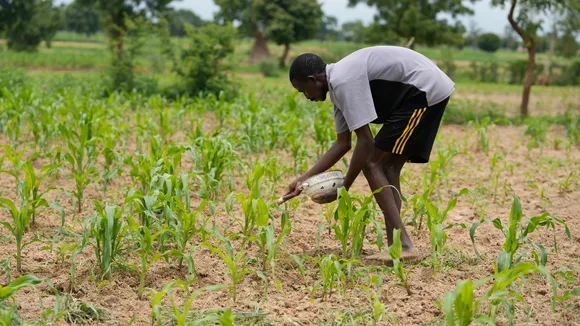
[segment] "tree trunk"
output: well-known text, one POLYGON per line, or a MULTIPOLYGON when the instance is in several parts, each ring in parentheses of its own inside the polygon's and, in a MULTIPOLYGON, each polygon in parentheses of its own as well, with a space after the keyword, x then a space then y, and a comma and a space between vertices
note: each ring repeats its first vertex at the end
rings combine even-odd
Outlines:
POLYGON ((284 44, 284 50, 281 58, 280 59, 280 66, 281 68, 285 68, 286 65, 285 65, 287 57, 289 52, 290 46, 290 44, 284 44))
POLYGON ((528 51, 528 62, 527 69, 524 81, 524 85, 520 113, 522 117, 528 116, 528 110, 529 98, 532 84, 535 65, 535 50, 534 37, 525 35, 524 33, 514 20, 513 16, 514 12, 517 2, 517 0, 512 0, 511 7, 508 16, 508 20, 512 27, 521 38, 528 51))
POLYGON ((255 64, 263 59, 271 57, 271 53, 270 53, 265 39, 257 24, 254 24, 255 37, 253 46, 250 54, 247 61, 248 64, 255 64))

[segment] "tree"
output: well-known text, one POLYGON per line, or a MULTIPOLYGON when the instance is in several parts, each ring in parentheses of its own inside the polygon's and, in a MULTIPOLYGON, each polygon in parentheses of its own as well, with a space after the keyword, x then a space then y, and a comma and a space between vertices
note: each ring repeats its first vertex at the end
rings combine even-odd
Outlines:
POLYGON ((484 33, 479 36, 477 40, 477 44, 479 48, 480 49, 484 51, 492 53, 497 51, 500 48, 501 42, 500 38, 495 34, 491 33, 484 33))
POLYGON ((93 4, 85 5, 80 2, 80 0, 75 0, 64 9, 64 27, 68 30, 87 35, 87 37, 95 33, 100 30, 99 15, 93 4))
POLYGON ((574 57, 577 53, 578 49, 578 44, 571 30, 566 30, 562 37, 558 41, 558 52, 562 54, 565 58, 570 58, 574 57))
POLYGON ((468 37, 471 43, 472 48, 475 50, 479 49, 478 48, 478 39, 480 34, 482 30, 481 29, 474 20, 470 20, 469 22, 468 33, 468 37))
POLYGON ((320 21, 323 14, 320 4, 315 0, 256 0, 255 12, 259 20, 265 27, 265 31, 266 37, 280 45, 284 45, 284 50, 280 60, 280 66, 284 67, 290 48, 290 44, 314 37, 319 27, 320 21))
POLYGON ((266 39, 263 33, 263 26, 260 25, 256 13, 256 6, 257 0, 214 0, 215 4, 221 8, 215 17, 224 22, 231 22, 238 21, 240 24, 239 28, 242 32, 246 32, 254 35, 254 43, 247 61, 250 65, 272 56, 268 48, 266 39))
POLYGON ((499 6, 503 8, 506 3, 510 2, 510 7, 507 19, 515 32, 519 35, 527 49, 528 55, 528 61, 524 83, 520 113, 522 117, 528 116, 528 107, 531 88, 534 76, 535 62, 535 41, 537 37, 537 32, 541 27, 540 22, 534 22, 531 16, 531 12, 544 12, 554 5, 561 2, 563 0, 511 0, 511 2, 507 0, 491 0, 492 6, 499 6), (514 17, 516 5, 520 5, 518 16, 514 17))
POLYGON ((332 39, 330 40, 334 40, 338 39, 339 34, 338 27, 338 22, 336 17, 332 16, 328 16, 324 15, 320 22, 320 27, 318 33, 318 39, 322 41, 332 39))
POLYGON ((0 0, 0 32, 3 32, 8 40, 7 43, 8 48, 18 51, 36 51, 41 41, 45 41, 48 47, 50 47, 50 42, 61 25, 60 13, 58 8, 53 6, 52 0, 0 0))
POLYGON ((558 41, 557 47, 559 52, 566 57, 570 58, 577 54, 578 46, 578 40, 580 36, 580 0, 568 0, 561 8, 559 19, 556 23, 557 29, 561 32, 562 36, 558 41))
POLYGON ((144 1, 140 0, 79 0, 83 5, 88 6, 94 5, 100 13, 103 24, 116 60, 122 60, 123 54, 124 37, 126 36, 128 29, 126 19, 146 18, 152 20, 166 13, 168 5, 172 0, 148 0, 144 1))
POLYGON ((205 23, 198 15, 191 11, 186 9, 181 9, 177 10, 172 10, 167 14, 169 23, 170 32, 172 36, 176 36, 183 37, 186 33, 185 28, 185 24, 190 24, 197 27, 201 26, 205 23))
MULTIPOLYGON (((447 14, 455 18, 460 15, 471 15, 474 11, 463 5, 462 1, 442 0, 425 1, 395 0, 349 0, 349 6, 354 6, 360 3, 365 3, 378 9, 378 13, 375 17, 375 23, 372 25, 380 25, 384 29, 373 29, 381 32, 386 35, 385 30, 390 30, 400 38, 406 40, 414 38, 416 42, 431 46, 441 44, 458 45, 464 41, 462 36, 465 31, 464 25, 457 21, 452 25, 445 19, 437 18, 441 14, 447 14)), ((373 37, 380 36, 378 34, 373 37)))
POLYGON ((356 20, 358 21, 347 22, 342 25, 342 36, 346 42, 354 42, 361 43, 364 41, 366 28, 361 20, 356 20))
POLYGON ((516 50, 518 46, 518 42, 516 38, 518 37, 518 36, 513 29, 509 23, 505 26, 504 31, 504 36, 503 41, 502 48, 506 48, 511 50, 514 51, 516 50))

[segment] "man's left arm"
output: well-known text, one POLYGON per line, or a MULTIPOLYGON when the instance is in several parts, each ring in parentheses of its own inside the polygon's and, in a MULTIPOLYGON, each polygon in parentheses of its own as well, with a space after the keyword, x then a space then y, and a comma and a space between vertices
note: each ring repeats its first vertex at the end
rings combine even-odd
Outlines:
POLYGON ((347 190, 351 187, 354 181, 363 169, 367 163, 367 161, 374 149, 374 139, 372 133, 368 124, 367 124, 355 130, 357 137, 357 141, 355 147, 347 173, 344 180, 343 185, 347 190))

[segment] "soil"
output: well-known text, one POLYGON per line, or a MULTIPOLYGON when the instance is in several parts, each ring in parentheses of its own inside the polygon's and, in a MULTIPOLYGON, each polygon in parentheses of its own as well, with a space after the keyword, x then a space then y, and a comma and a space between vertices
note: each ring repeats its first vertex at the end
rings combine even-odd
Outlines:
MULTIPOLYGON (((507 223, 512 202, 509 187, 521 198, 525 219, 548 212, 565 220, 573 236, 572 242, 565 237, 563 227, 556 225, 555 233, 541 227, 529 237, 547 248, 548 254, 548 267, 551 271, 572 270, 575 278, 579 278, 580 191, 579 174, 580 152, 576 146, 568 144, 564 128, 552 127, 542 148, 529 149, 523 126, 492 126, 489 131, 490 147, 487 154, 479 149, 476 132, 470 127, 447 125, 441 128, 430 161, 436 160, 438 151, 454 147, 458 153, 447 168, 447 174, 438 184, 433 200, 440 206, 445 205, 452 194, 466 187, 473 193, 460 198, 455 209, 449 212, 448 224, 463 223, 470 225, 482 218, 499 219, 507 223), (490 173, 491 157, 500 154, 497 193, 490 173), (573 171, 569 187, 561 185, 573 171), (557 238, 558 252, 554 251, 553 234, 557 238)), ((328 206, 315 204, 303 196, 293 202, 298 207, 290 211, 292 230, 278 256, 276 275, 279 287, 275 286, 275 278, 269 274, 270 287, 264 297, 264 282, 254 274, 245 276, 239 286, 236 303, 226 290, 204 292, 193 301, 192 310, 229 308, 239 315, 258 311, 265 315, 262 324, 295 325, 316 325, 336 323, 367 324, 372 320, 370 293, 374 289, 365 290, 368 281, 363 276, 354 278, 357 284, 341 295, 334 290, 330 297, 322 298, 319 291, 311 297, 310 289, 319 278, 317 265, 306 261, 305 275, 301 276, 288 256, 340 254, 340 243, 325 227, 325 216, 328 206)), ((57 249, 61 243, 79 243, 80 239, 61 230, 61 217, 51 210, 41 210, 33 231, 25 234, 25 241, 30 241, 36 233, 40 240, 23 249, 22 273, 17 273, 15 259, 11 259, 10 275, 13 279, 26 273, 49 279, 58 291, 71 291, 73 298, 105 308, 110 312, 109 324, 127 325, 134 317, 133 325, 151 325, 151 291, 147 291, 142 298, 138 297, 139 276, 129 271, 115 268, 109 281, 99 282, 94 278, 99 272, 92 246, 88 246, 74 260, 76 269, 74 285, 71 290, 71 260, 69 251, 62 261, 57 249)), ((458 227, 449 228, 446 249, 436 276, 430 264, 429 230, 413 231, 412 225, 406 225, 417 247, 423 254, 423 260, 405 263, 412 295, 396 285, 395 277, 386 274, 380 293, 388 313, 395 317, 397 325, 417 325, 431 322, 442 323, 443 317, 437 302, 460 281, 467 279, 477 280, 493 274, 494 262, 503 245, 504 235, 490 223, 485 223, 476 230, 475 241, 482 258, 478 260, 473 251, 468 231, 458 227)), ((517 283, 517 292, 525 298, 516 311, 516 324, 545 325, 580 325, 580 297, 574 297, 551 308, 549 284, 540 276, 533 275, 517 283)), ((123 187, 131 185, 130 177, 124 176, 112 180, 106 196, 98 184, 91 184, 86 191, 81 213, 75 214, 71 202, 59 191, 51 191, 46 196, 49 201, 58 201, 64 209, 66 227, 75 234, 82 233, 82 220, 95 213, 92 201, 109 199, 120 204, 124 195, 123 187)), ((226 268, 219 256, 200 246, 194 255, 198 278, 191 286, 192 291, 210 285, 231 283, 226 268)), ((45 307, 53 307, 56 298, 45 282, 34 289, 24 288, 15 295, 21 317, 25 320, 37 320, 45 307)), ((178 268, 175 260, 161 259, 152 264, 146 279, 146 287, 159 292, 167 282, 187 279, 187 268, 178 268)), ((409 196, 421 190, 423 164, 404 166, 402 187, 403 195, 409 196)), ((15 240, 3 227, 0 234, 0 257, 7 257, 15 253, 15 240)), ((14 178, 0 173, 0 196, 15 199, 14 178)), ((71 191, 75 181, 65 173, 48 181, 51 185, 71 191)), ((231 222, 221 206, 216 206, 216 213, 212 218, 221 229, 231 222)), ((370 193, 361 173, 351 192, 360 196, 370 193)), ((270 201, 276 200, 293 176, 286 175, 277 185, 270 201)), ((378 247, 365 242, 364 255, 376 253, 378 247)), ((123 260, 136 264, 140 260, 130 252, 123 260)), ((244 178, 236 179, 237 191, 245 191, 244 178)), ((11 221, 6 211, 1 210, 0 221, 11 221)), ((279 159, 291 160, 288 153, 278 152, 279 159)), ((508 325, 504 314, 498 320, 498 325, 508 325)), ((377 235, 370 231, 366 239, 373 242, 377 235)), ((489 283, 477 290, 477 296, 489 288, 489 283)), ((373 266, 359 264, 356 269, 362 271, 373 266)), ((35 169, 48 163, 38 158, 35 169)), ((0 135, 0 143, 8 143, 6 136, 0 135)), ((193 205, 199 205, 200 199, 193 196, 193 205)), ((249 255, 258 253, 256 248, 249 248, 249 255)), ((391 324, 386 316, 380 324, 391 324)), ((238 206, 234 215, 241 215, 238 206)), ((562 285, 565 290, 574 285, 562 285)), ((5 160, 3 168, 10 167, 5 160)), ((252 269, 260 266, 250 263, 252 269)))

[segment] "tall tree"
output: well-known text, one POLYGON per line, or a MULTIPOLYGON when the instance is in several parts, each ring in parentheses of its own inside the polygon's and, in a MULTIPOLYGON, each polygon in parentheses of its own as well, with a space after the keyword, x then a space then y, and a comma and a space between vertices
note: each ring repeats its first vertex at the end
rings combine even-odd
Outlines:
POLYGON ((320 4, 315 0, 256 0, 255 12, 259 20, 265 27, 265 31, 267 38, 285 47, 280 60, 280 66, 284 67, 290 48, 290 44, 315 37, 317 31, 319 27, 321 18, 323 14, 320 4))
POLYGON ((518 37, 518 36, 513 29, 509 23, 504 27, 504 38, 503 40, 504 42, 502 46, 503 48, 507 48, 512 50, 516 50, 518 46, 518 42, 516 38, 518 37))
MULTIPOLYGON (((415 42, 425 44, 430 46, 440 44, 456 45, 463 42, 463 34, 465 30, 464 26, 458 21, 451 25, 447 20, 437 17, 441 14, 448 14, 454 19, 460 15, 472 15, 473 11, 458 0, 441 0, 423 1, 401 0, 349 0, 349 6, 354 6, 360 3, 366 3, 367 5, 376 7, 378 12, 375 18, 375 23, 384 27, 384 29, 393 31, 398 37, 406 40, 414 38, 415 42)), ((382 29, 375 29, 379 31, 382 29)))
POLYGON ((239 28, 244 32, 251 33, 254 37, 254 43, 247 61, 250 65, 258 62, 265 58, 271 57, 271 54, 268 48, 266 39, 263 31, 264 27, 259 22, 256 12, 256 6, 257 0, 214 0, 215 4, 221 8, 215 17, 226 22, 231 22, 236 21, 240 23, 239 28))
POLYGON ((562 2, 562 0, 491 0, 492 6, 499 6, 503 8, 508 3, 510 7, 507 18, 514 31, 519 35, 527 49, 528 55, 528 61, 526 73, 524 81, 522 99, 520 110, 521 117, 528 116, 529 97, 534 76, 535 62, 535 43, 537 36, 537 32, 541 27, 540 21, 534 21, 532 13, 539 12, 543 13, 554 5, 562 2), (515 9, 519 4, 519 11, 517 16, 515 16, 515 9))
POLYGON ((128 28, 126 19, 133 19, 139 17, 143 18, 154 19, 166 13, 169 3, 173 0, 78 0, 84 5, 95 5, 99 11, 103 22, 105 31, 110 40, 113 51, 117 60, 121 60, 123 56, 124 37, 126 36, 128 28))
POLYGON ((347 22, 342 25, 342 36, 346 42, 356 42, 361 43, 365 41, 366 27, 360 19, 356 21, 347 22))
POLYGON ((478 50, 478 39, 482 31, 482 30, 473 19, 469 21, 468 30, 468 37, 471 42, 471 45, 474 50, 478 50))
POLYGON ((62 24, 60 12, 58 8, 53 6, 52 0, 0 0, 0 32, 3 32, 8 40, 7 44, 9 48, 18 51, 36 51, 40 43, 44 40, 49 47, 50 42, 53 37, 62 24))
POLYGON ((339 34, 338 29, 338 22, 336 17, 324 15, 320 21, 320 27, 318 33, 318 39, 322 41, 330 39, 335 40, 337 39, 339 34))
POLYGON ((172 36, 177 36, 182 37, 186 34, 185 25, 190 24, 194 26, 202 26, 205 22, 196 14, 190 10, 186 9, 181 9, 177 10, 170 10, 167 15, 168 20, 169 22, 170 32, 172 36))
POLYGON ((79 0, 73 0, 64 10, 64 26, 67 30, 72 31, 90 36, 100 30, 99 14, 93 4, 85 5, 79 0))

